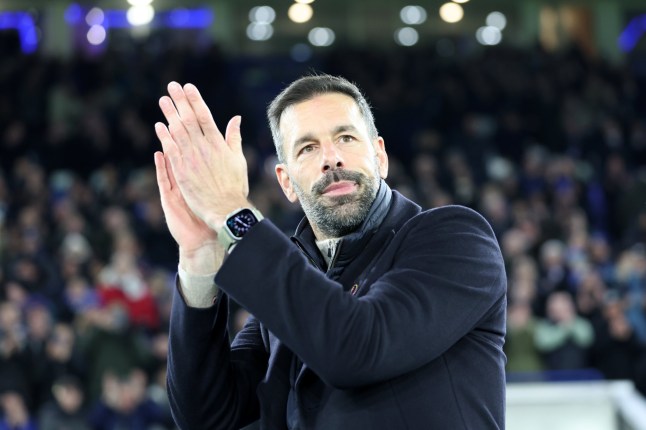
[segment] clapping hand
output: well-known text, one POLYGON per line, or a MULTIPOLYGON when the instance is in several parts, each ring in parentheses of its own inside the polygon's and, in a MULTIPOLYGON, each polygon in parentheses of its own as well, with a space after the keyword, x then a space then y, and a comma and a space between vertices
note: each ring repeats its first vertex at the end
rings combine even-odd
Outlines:
POLYGON ((168 86, 169 96, 160 97, 159 105, 169 125, 155 123, 155 131, 162 145, 163 152, 155 152, 155 163, 162 204, 169 230, 180 247, 180 252, 190 255, 206 248, 213 248, 217 243, 217 231, 223 224, 226 216, 237 208, 248 205, 247 199, 248 191, 247 165, 241 148, 240 117, 236 116, 229 121, 224 137, 217 127, 209 109, 195 86, 191 84, 181 85, 172 81, 168 86))

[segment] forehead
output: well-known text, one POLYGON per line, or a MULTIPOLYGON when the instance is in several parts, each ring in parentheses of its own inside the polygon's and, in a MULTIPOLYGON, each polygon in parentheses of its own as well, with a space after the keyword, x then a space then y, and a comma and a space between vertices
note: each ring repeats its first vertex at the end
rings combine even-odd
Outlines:
POLYGON ((358 129, 365 126, 359 107, 352 97, 341 93, 325 93, 287 107, 281 116, 279 126, 281 134, 285 143, 292 141, 307 133, 312 134, 323 133, 341 125, 353 125, 358 129))

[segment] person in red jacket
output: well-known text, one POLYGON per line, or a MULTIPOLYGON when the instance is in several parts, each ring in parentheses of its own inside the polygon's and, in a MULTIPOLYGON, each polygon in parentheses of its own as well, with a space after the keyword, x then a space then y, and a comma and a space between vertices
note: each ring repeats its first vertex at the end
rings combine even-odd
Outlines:
POLYGON ((278 181, 287 199, 301 204, 305 215, 291 240, 247 200, 249 188, 238 115, 230 120, 222 136, 195 85, 171 82, 159 105, 168 123, 154 125, 164 151, 155 153, 158 186, 168 228, 179 246, 178 282, 171 315, 168 368, 168 392, 174 419, 181 429, 236 429, 257 421, 261 429, 504 429, 505 382, 503 345, 505 332, 506 280, 501 253, 492 229, 480 214, 462 206, 448 206, 426 211, 387 186, 388 160, 384 140, 378 134, 369 105, 357 87, 342 77, 318 75, 304 77, 290 84, 269 106, 268 116, 279 160, 275 170, 278 181), (252 314, 243 328, 230 343, 227 321, 229 297, 252 314))

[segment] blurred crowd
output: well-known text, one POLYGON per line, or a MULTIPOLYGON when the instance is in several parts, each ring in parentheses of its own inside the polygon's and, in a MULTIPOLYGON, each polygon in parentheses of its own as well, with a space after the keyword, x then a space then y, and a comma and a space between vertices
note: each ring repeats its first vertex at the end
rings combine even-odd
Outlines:
MULTIPOLYGON (((376 123, 390 156, 389 185, 428 208, 460 203, 478 210, 492 223, 506 260, 509 290, 507 353, 509 378, 568 376, 579 370, 589 377, 632 380, 646 393, 646 77, 629 62, 617 66, 583 55, 575 49, 554 54, 535 49, 497 48, 465 56, 440 54, 433 48, 387 53, 338 49, 299 64, 286 57, 231 57, 212 46, 198 50, 170 44, 157 50, 135 45, 93 57, 77 55, 65 59, 19 53, 8 37, 0 36, 0 315, 0 429, 172 429, 165 389, 167 331, 178 253, 165 225, 156 187, 152 153, 159 148, 152 125, 162 119, 156 103, 170 80, 196 83, 221 126, 234 114, 242 114, 243 145, 249 165, 251 201, 289 235, 302 215, 298 207, 287 202, 275 181, 273 145, 263 113, 269 101, 284 85, 311 69, 344 76, 360 85, 374 107, 376 123)), ((245 312, 240 308, 230 321, 235 331, 245 320, 245 312)))

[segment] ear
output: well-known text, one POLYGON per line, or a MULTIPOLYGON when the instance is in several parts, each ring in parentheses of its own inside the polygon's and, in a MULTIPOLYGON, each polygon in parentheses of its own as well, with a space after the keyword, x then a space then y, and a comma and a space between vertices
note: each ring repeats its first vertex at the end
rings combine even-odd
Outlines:
POLYGON ((298 200, 297 196, 293 189, 286 165, 281 163, 275 166, 275 171, 279 185, 281 186, 283 192, 289 201, 293 203, 297 202, 298 200))
POLYGON ((380 136, 374 140, 374 145, 378 161, 379 171, 381 178, 383 179, 387 178, 388 174, 388 166, 389 168, 388 156, 385 149, 385 143, 383 138, 380 136))

